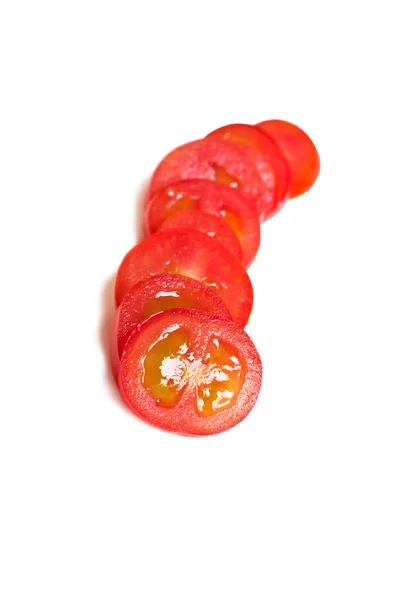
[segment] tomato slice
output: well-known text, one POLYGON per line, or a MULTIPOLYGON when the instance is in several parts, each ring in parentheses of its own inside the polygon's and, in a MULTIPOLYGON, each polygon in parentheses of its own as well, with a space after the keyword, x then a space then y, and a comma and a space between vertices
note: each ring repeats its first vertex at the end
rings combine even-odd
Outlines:
MULTIPOLYGON (((274 189, 274 194, 272 190, 264 197, 262 220, 267 220, 282 208, 288 198, 291 179, 291 175, 289 167, 282 153, 277 145, 271 137, 257 127, 246 124, 230 124, 217 129, 210 133, 205 137, 220 139, 246 145, 258 152, 260 156, 256 160, 257 167, 260 172, 264 172, 262 167, 264 159, 267 162, 273 173, 274 189)), ((267 170, 264 170, 265 176, 268 177, 267 170)))
POLYGON ((189 228, 196 229, 205 233, 220 243, 225 247, 241 262, 243 258, 242 248, 236 235, 231 227, 220 217, 202 211, 197 209, 188 209, 176 212, 164 220, 159 229, 160 230, 166 230, 176 228, 189 228))
POLYGON ((126 343, 131 334, 138 325, 154 314, 174 308, 192 308, 208 312, 226 320, 232 320, 231 315, 220 297, 209 287, 192 278, 174 274, 162 274, 153 276, 136 284, 127 292, 118 308, 114 322, 111 341, 112 349, 112 362, 115 372, 118 372, 118 363, 126 343))
POLYGON ((257 125, 260 129, 272 137, 280 148, 288 163, 291 171, 291 178, 290 197, 293 198, 302 194, 309 190, 317 179, 320 169, 320 159, 316 147, 308 135, 301 129, 297 126, 289 122, 281 120, 269 120, 261 122, 257 125))
POLYGON ((252 309, 253 299, 253 289, 249 277, 241 263, 224 247, 205 233, 191 229, 175 229, 158 232, 145 239, 129 251, 124 258, 117 272, 115 292, 118 306, 125 295, 134 284, 155 274, 168 273, 176 273, 196 279, 210 286, 221 297, 236 323, 244 328, 252 309))
POLYGON ((129 408, 147 422, 162 429, 183 435, 196 436, 216 434, 231 428, 243 420, 253 408, 260 390, 262 374, 261 360, 252 340, 231 321, 226 321, 204 312, 191 309, 171 309, 152 316, 131 334, 121 358, 119 377, 119 387, 124 401, 129 408))
MULTIPOLYGON (((158 191, 154 194, 145 214, 146 230, 150 232, 158 231, 165 219, 176 219, 175 215, 193 209, 198 209, 206 213, 221 217, 229 225, 236 235, 243 251, 243 263, 247 267, 252 263, 257 253, 260 242, 260 225, 255 209, 247 205, 241 193, 217 182, 201 180, 185 180, 169 186, 158 191)), ((181 226, 184 221, 180 221, 181 226)))
POLYGON ((156 191, 181 180, 192 179, 202 179, 215 181, 239 190, 246 197, 246 203, 256 208, 258 216, 262 218, 264 203, 271 202, 270 198, 275 192, 275 184, 273 172, 266 160, 262 160, 260 168, 258 167, 261 157, 259 153, 246 145, 223 140, 206 138, 185 144, 175 149, 162 160, 154 172, 149 188, 149 196, 153 195, 156 191))

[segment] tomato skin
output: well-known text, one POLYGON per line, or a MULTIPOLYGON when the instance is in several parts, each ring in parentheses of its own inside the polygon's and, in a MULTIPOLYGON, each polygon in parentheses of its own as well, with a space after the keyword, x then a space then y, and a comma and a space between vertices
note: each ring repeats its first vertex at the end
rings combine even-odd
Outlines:
POLYGON ((117 272, 115 290, 116 302, 118 306, 125 295, 134 284, 152 275, 164 273, 176 273, 197 279, 211 287, 221 298, 230 312, 234 320, 240 327, 244 327, 247 322, 252 309, 253 299, 253 291, 251 281, 243 266, 231 253, 215 240, 202 232, 191 229, 170 229, 170 230, 158 232, 145 239, 129 251, 124 258, 117 272))
POLYGON ((234 427, 245 418, 254 406, 260 391, 262 375, 262 367, 259 355, 252 341, 247 334, 230 321, 226 321, 204 312, 191 309, 172 309, 154 315, 139 326, 131 335, 127 343, 121 359, 119 375, 119 388, 125 404, 135 413, 147 422, 161 429, 182 435, 193 436, 213 435, 234 427), (196 388, 199 378, 194 369, 189 377, 178 404, 172 407, 164 406, 143 386, 143 363, 149 349, 156 341, 164 337, 164 332, 174 330, 180 327, 188 328, 192 335, 192 354, 195 358, 195 362, 200 365, 204 359, 209 339, 216 337, 233 345, 241 356, 244 363, 244 379, 234 405, 227 409, 212 415, 203 417, 195 410, 196 388))
POLYGON ((235 123, 218 128, 205 137, 210 138, 219 139, 247 145, 260 154, 261 159, 257 158, 258 167, 260 170, 264 159, 269 165, 273 174, 275 191, 265 197, 261 221, 267 220, 279 211, 284 205, 289 196, 289 191, 291 179, 291 175, 289 167, 282 153, 277 145, 271 137, 254 125, 235 123))
POLYGON ((241 246, 243 254, 242 260, 245 267, 250 267, 258 251, 260 243, 260 224, 255 209, 247 205, 241 193, 217 182, 202 180, 185 180, 170 185, 156 192, 146 210, 145 215, 146 231, 153 233, 159 229, 169 213, 173 219, 175 213, 194 209, 198 209, 206 213, 220 217, 231 226, 241 246))
POLYGON ((176 228, 191 228, 205 233, 217 241, 228 250, 241 262, 243 258, 243 254, 241 246, 236 235, 228 224, 220 217, 202 211, 198 209, 189 209, 177 212, 171 216, 165 219, 159 228, 160 231, 176 228))
POLYGON ((113 372, 118 373, 119 360, 129 337, 138 325, 154 314, 173 308, 193 308, 211 313, 225 320, 232 320, 230 313, 218 295, 209 287, 194 279, 175 274, 163 274, 153 276, 134 285, 126 294, 117 310, 111 334, 111 359, 113 372))
POLYGON ((118 381, 118 377, 120 361, 118 342, 119 317, 120 313, 118 309, 117 309, 116 313, 111 323, 109 342, 109 355, 111 371, 113 375, 116 382, 118 381))
POLYGON ((153 174, 149 188, 149 197, 157 191, 179 181, 189 179, 202 179, 216 181, 236 189, 243 194, 248 205, 256 207, 258 216, 262 219, 264 202, 269 202, 275 191, 274 173, 265 161, 261 161, 259 170, 258 163, 261 158, 259 153, 246 145, 218 139, 205 138, 191 142, 178 147, 169 153, 159 164, 153 174))
POLYGON ((319 175, 320 167, 320 159, 316 148, 313 142, 307 134, 300 128, 292 123, 281 120, 275 119, 261 122, 257 126, 274 140, 284 155, 289 165, 291 172, 291 178, 290 197, 293 198, 303 194, 311 188, 319 175))

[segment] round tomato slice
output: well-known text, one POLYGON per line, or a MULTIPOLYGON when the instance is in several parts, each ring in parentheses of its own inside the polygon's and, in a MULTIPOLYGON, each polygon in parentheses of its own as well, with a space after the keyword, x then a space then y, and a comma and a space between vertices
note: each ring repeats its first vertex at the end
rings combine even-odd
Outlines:
POLYGON ((203 212, 220 217, 229 225, 236 235, 243 251, 243 263, 247 267, 252 263, 257 253, 260 242, 260 225, 255 209, 247 205, 242 194, 231 188, 216 182, 201 180, 188 180, 178 182, 160 190, 154 194, 145 214, 147 232, 155 232, 160 228, 165 219, 172 218, 176 215, 191 209, 198 209, 203 212))
POLYGON ((262 170, 263 159, 267 162, 273 173, 275 191, 268 193, 264 199, 262 220, 267 220, 282 208, 288 198, 291 179, 291 175, 289 167, 282 153, 277 145, 271 137, 257 127, 246 124, 230 124, 217 129, 206 136, 208 138, 215 138, 247 145, 260 154, 260 158, 257 158, 257 166, 259 170, 262 170))
POLYGON ((174 308, 192 308, 208 312, 226 320, 232 320, 231 315, 220 297, 209 287, 192 278, 174 274, 160 274, 139 282, 127 292, 117 310, 112 333, 112 362, 116 373, 118 369, 118 363, 126 343, 131 334, 138 325, 154 314, 174 308))
POLYGON ((220 243, 225 247, 240 261, 242 261, 242 249, 236 235, 231 228, 222 218, 202 211, 197 209, 189 209, 176 212, 169 217, 165 219, 158 230, 166 230, 176 228, 189 228, 196 229, 205 233, 220 243))
POLYGON ((243 328, 247 322, 252 309, 253 299, 253 289, 249 277, 241 263, 224 247, 205 233, 191 229, 170 229, 170 230, 158 232, 145 239, 129 251, 122 261, 117 274, 115 292, 118 306, 125 295, 134 284, 155 274, 168 273, 176 273, 196 279, 208 285, 221 297, 236 323, 243 328))
POLYGON ((291 175, 290 198, 296 197, 309 190, 317 179, 320 169, 320 159, 316 147, 308 135, 301 129, 297 126, 289 122, 281 120, 270 120, 261 122, 257 125, 260 129, 272 137, 280 148, 288 163, 291 171, 291 175))
POLYGON ((171 309, 152 316, 131 334, 121 358, 119 377, 119 387, 124 401, 128 407, 148 423, 165 430, 184 435, 197 436, 216 434, 231 428, 244 419, 254 406, 260 390, 262 374, 261 359, 250 337, 231 321, 226 321, 204 312, 190 309, 171 309))
POLYGON ((264 203, 270 202, 270 197, 274 192, 274 175, 268 164, 263 159, 259 169, 260 154, 246 145, 223 140, 206 138, 185 144, 175 149, 164 158, 157 167, 153 174, 149 189, 149 196, 153 195, 156 191, 181 180, 192 179, 202 179, 215 181, 239 190, 245 197, 248 204, 256 208, 258 216, 262 217, 264 203))

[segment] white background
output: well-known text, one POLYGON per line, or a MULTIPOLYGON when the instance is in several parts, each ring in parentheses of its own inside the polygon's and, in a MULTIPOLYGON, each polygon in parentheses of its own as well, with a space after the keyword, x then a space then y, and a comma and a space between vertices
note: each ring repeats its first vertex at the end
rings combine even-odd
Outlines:
POLYGON ((202 2, 2 1, 0 16, 0 203, 1 282, 0 485, 0 597, 5 600, 136 599, 352 600, 397 599, 397 429, 396 158, 395 25, 391 2, 202 2), (177 437, 146 426, 124 408, 109 378, 104 348, 114 274, 122 257, 137 239, 137 200, 145 180, 162 156, 175 146, 231 122, 255 122, 268 118, 283 118, 298 123, 314 138, 322 159, 322 172, 314 188, 264 225, 261 252, 250 271, 256 294, 254 312, 248 328, 264 360, 264 383, 259 402, 250 416, 234 430, 205 440, 177 437))

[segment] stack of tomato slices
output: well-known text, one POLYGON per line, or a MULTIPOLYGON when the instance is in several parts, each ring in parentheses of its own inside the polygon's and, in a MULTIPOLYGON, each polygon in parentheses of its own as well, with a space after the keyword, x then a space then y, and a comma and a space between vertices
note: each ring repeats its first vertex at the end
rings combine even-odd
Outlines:
POLYGON ((279 211, 289 199, 306 192, 316 180, 320 167, 319 157, 313 142, 302 129, 286 121, 270 120, 255 125, 233 124, 219 128, 202 139, 187 143, 171 151, 156 168, 150 182, 145 202, 144 228, 147 237, 128 252, 122 261, 117 273, 115 291, 117 311, 112 330, 111 363, 123 400, 129 408, 147 422, 162 429, 183 435, 196 436, 215 434, 229 429, 246 417, 256 402, 261 387, 262 369, 260 357, 252 341, 244 330, 253 307, 253 288, 246 270, 254 260, 260 244, 260 225, 279 211))

